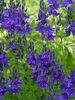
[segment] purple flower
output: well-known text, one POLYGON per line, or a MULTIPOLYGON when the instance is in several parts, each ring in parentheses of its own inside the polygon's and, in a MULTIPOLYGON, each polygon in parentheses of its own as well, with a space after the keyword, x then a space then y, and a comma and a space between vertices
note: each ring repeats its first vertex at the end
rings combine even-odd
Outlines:
POLYGON ((56 9, 57 11, 59 7, 60 9, 60 0, 55 1, 57 0, 47 0, 47 1, 49 5, 47 9, 49 15, 59 16, 58 15, 60 14, 58 13, 57 13, 56 9))
POLYGON ((60 95, 56 96, 56 100, 68 100, 68 98, 69 97, 65 96, 65 93, 64 95, 60 95))
POLYGON ((57 64, 54 71, 54 79, 60 82, 64 81, 65 77, 65 75, 63 71, 62 66, 59 64, 57 64))
POLYGON ((73 22, 69 28, 73 35, 75 35, 75 22, 73 22))
POLYGON ((18 85, 22 84, 22 80, 20 79, 19 78, 17 74, 17 72, 15 68, 13 68, 13 70, 12 74, 10 78, 9 89, 8 87, 8 92, 15 93, 17 93, 21 91, 22 90, 21 86, 18 85))
MULTIPOLYGON (((38 25, 35 27, 35 30, 40 33, 41 33, 41 39, 45 39, 47 37, 48 40, 54 40, 53 31, 54 33, 54 28, 50 27, 49 22, 49 20, 47 20, 48 14, 47 13, 47 9, 44 5, 43 7, 44 3, 43 1, 40 1, 40 8, 37 21, 39 21, 38 25), (42 5, 42 3, 43 3, 43 4, 42 5)), ((54 13, 55 15, 55 10, 54 13)), ((53 8, 52 7, 52 9, 53 9, 53 8)))
POLYGON ((41 11, 39 11, 37 22, 38 20, 42 20, 46 19, 47 15, 41 11))
POLYGON ((52 52, 45 47, 47 46, 43 46, 44 51, 43 49, 42 51, 39 55, 35 55, 32 53, 28 54, 27 60, 29 65, 32 65, 32 79, 37 82, 38 85, 42 88, 47 88, 48 87, 51 82, 51 85, 54 81, 61 82, 64 80, 65 76, 64 71, 63 73, 62 66, 58 64, 56 64, 56 62, 54 60, 54 52, 52 52))
POLYGON ((41 33, 43 35, 47 36, 47 39, 50 40, 54 40, 53 31, 54 33, 54 28, 49 27, 51 26, 47 26, 40 24, 39 24, 35 27, 36 31, 37 31, 41 33))
POLYGON ((14 43, 14 41, 11 41, 6 48, 6 50, 9 50, 10 48, 13 49, 15 48, 14 43))
POLYGON ((21 91, 23 89, 21 87, 16 85, 11 85, 10 83, 9 87, 10 87, 8 90, 9 93, 17 93, 21 91))
POLYGON ((47 0, 48 4, 60 4, 60 0, 47 0))
POLYGON ((62 94, 65 94, 69 97, 75 97, 75 69, 72 71, 71 71, 70 75, 65 78, 65 82, 64 80, 61 85, 62 94))
POLYGON ((33 66, 33 64, 34 66, 36 62, 36 58, 34 54, 29 52, 27 56, 27 62, 28 64, 33 66))
POLYGON ((70 97, 71 97, 75 98, 75 88, 71 88, 70 91, 70 97))
POLYGON ((73 1, 71 0, 62 0, 62 3, 63 7, 67 7, 69 4, 73 4, 73 1))
POLYGON ((66 35, 69 36, 72 31, 73 36, 75 36, 75 22, 72 22, 72 23, 69 28, 66 29, 66 35))
POLYGON ((22 84, 22 80, 14 80, 16 81, 11 81, 9 85, 8 92, 15 93, 17 93, 21 91, 23 89, 18 85, 21 84, 22 84))
MULTIPOLYGON (((3 1, 5 0, 0 0, 0 25, 2 21, 3 11, 3 10, 6 5, 7 4, 3 1)), ((1 25, 0 27, 1 29, 1 25)))
POLYGON ((44 76, 38 76, 37 83, 41 88, 47 88, 48 87, 47 78, 44 76))
POLYGON ((34 66, 32 70, 32 80, 35 81, 37 80, 38 74, 38 66, 34 66))
POLYGON ((4 69, 1 67, 6 66, 4 67, 9 68, 8 59, 5 54, 0 53, 0 69, 4 69))
POLYGON ((68 7, 68 11, 71 12, 75 12, 75 11, 72 7, 68 7))
POLYGON ((36 31, 37 31, 43 34, 45 31, 45 26, 44 26, 40 24, 39 24, 35 27, 36 31))
POLYGON ((64 100, 64 98, 60 95, 61 96, 57 96, 56 99, 57 100, 64 100))
POLYGON ((0 99, 2 99, 7 91, 7 89, 1 86, 0 87, 0 99))
MULTIPOLYGON (((27 19, 30 17, 26 15, 26 11, 25 11, 21 9, 17 9, 14 5, 14 9, 13 10, 13 6, 11 3, 12 7, 10 7, 6 9, 3 10, 3 14, 2 19, 1 28, 2 28, 8 31, 9 32, 13 33, 14 32, 19 33, 17 34, 23 35, 27 33, 30 33, 31 30, 30 25, 27 21, 27 19)), ((13 3, 14 3, 14 2, 13 1, 13 3)))
POLYGON ((75 69, 71 71, 70 76, 69 76, 73 86, 75 86, 75 69))
POLYGON ((58 16, 59 14, 59 12, 58 14, 56 10, 60 7, 57 5, 51 5, 49 6, 48 6, 47 10, 50 16, 51 15, 58 16))
POLYGON ((4 78, 4 72, 2 71, 0 71, 0 99, 2 99, 7 91, 8 84, 7 86, 8 83, 8 80, 4 78))

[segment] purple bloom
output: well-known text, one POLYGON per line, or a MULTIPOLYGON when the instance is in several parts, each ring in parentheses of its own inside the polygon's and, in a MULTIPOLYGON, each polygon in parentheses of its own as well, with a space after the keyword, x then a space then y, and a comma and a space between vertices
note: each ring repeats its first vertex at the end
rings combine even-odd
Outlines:
POLYGON ((56 96, 56 100, 68 100, 68 99, 67 95, 66 97, 63 95, 58 95, 60 96, 56 96))
POLYGON ((48 87, 47 78, 44 76, 38 76, 37 83, 41 88, 47 88, 48 87))
POLYGON ((64 100, 64 98, 60 95, 61 96, 57 96, 56 99, 57 100, 64 100))
POLYGON ((37 31, 43 34, 45 31, 45 26, 44 26, 40 24, 39 24, 35 27, 36 31, 37 31))
POLYGON ((47 0, 48 4, 60 4, 60 0, 47 0))
POLYGON ((13 80, 15 81, 11 80, 10 83, 11 85, 15 85, 22 84, 22 80, 17 78, 18 79, 13 80))
POLYGON ((57 5, 50 5, 47 10, 50 16, 51 15, 58 16, 59 14, 59 12, 58 14, 56 10, 60 7, 57 5))
MULTIPOLYGON (((6 5, 7 4, 3 1, 5 0, 0 0, 0 24, 2 22, 3 10, 6 5)), ((0 27, 1 29, 1 25, 0 27)))
POLYGON ((7 87, 8 85, 7 86, 8 80, 4 78, 4 74, 3 71, 0 71, 0 99, 2 99, 7 91, 7 87))
POLYGON ((34 66, 32 70, 32 80, 35 81, 37 80, 38 74, 38 67, 36 66, 34 66))
POLYGON ((27 56, 27 63, 30 65, 35 65, 36 61, 36 58, 34 54, 29 52, 27 56))
POLYGON ((21 79, 20 80, 18 76, 15 68, 13 68, 12 76, 10 77, 10 81, 9 85, 8 92, 15 93, 17 93, 21 91, 22 90, 21 86, 18 85, 22 84, 22 80, 21 79))
POLYGON ((4 96, 7 90, 7 89, 1 86, 0 87, 0 98, 1 100, 4 96))
POLYGON ((58 15, 60 14, 58 13, 57 13, 56 9, 57 11, 59 7, 60 9, 60 0, 47 0, 47 1, 49 5, 47 9, 49 15, 59 16, 58 15))
POLYGON ((58 82, 62 82, 63 81, 65 77, 64 73, 62 69, 62 65, 61 67, 58 63, 57 65, 56 62, 54 60, 54 52, 52 52, 45 47, 47 46, 43 46, 43 50, 44 49, 39 55, 35 55, 32 53, 28 54, 27 60, 29 65, 32 65, 32 79, 37 82, 38 85, 42 88, 47 88, 51 82, 52 85, 52 82, 57 81, 58 82))
POLYGON ((6 48, 6 50, 9 50, 11 47, 12 49, 15 48, 14 43, 12 40, 6 48))
POLYGON ((65 81, 62 82, 61 86, 62 94, 65 94, 69 97, 75 97, 75 70, 71 71, 70 75, 66 77, 65 81))
POLYGON ((75 69, 71 71, 70 76, 69 76, 73 86, 75 86, 75 69))
POLYGON ((35 27, 36 31, 37 31, 41 33, 43 35, 47 36, 47 39, 50 40, 54 40, 53 31, 54 33, 54 28, 49 27, 51 26, 47 26, 40 24, 39 24, 35 27))
POLYGON ((47 15, 41 11, 40 11, 38 15, 38 17, 37 22, 38 20, 42 20, 46 19, 47 15))
POLYGON ((69 28, 66 29, 66 35, 69 36, 72 31, 73 36, 75 36, 75 22, 72 22, 72 23, 69 28))
POLYGON ((12 81, 10 82, 8 92, 15 93, 17 93, 21 91, 23 89, 18 85, 21 84, 22 84, 22 80, 15 80, 17 81, 12 81))
POLYGON ((73 22, 69 28, 73 35, 75 35, 75 22, 73 22))
POLYGON ((70 97, 71 97, 75 98, 75 87, 71 89, 70 90, 70 97))
POLYGON ((55 0, 47 0, 48 4, 53 4, 53 1, 55 0))
POLYGON ((30 17, 26 15, 26 11, 22 10, 23 9, 18 9, 14 7, 14 11, 12 7, 10 7, 8 8, 3 10, 3 14, 2 19, 1 28, 8 30, 7 31, 12 33, 15 32, 21 35, 28 33, 30 33, 31 30, 30 25, 27 21, 27 19, 30 17))
MULTIPOLYGON (((41 39, 45 39, 47 37, 48 40, 54 40, 53 31, 54 33, 54 28, 50 27, 49 22, 47 19, 48 15, 47 13, 47 9, 44 5, 43 7, 44 3, 43 1, 40 1, 40 8, 37 21, 39 21, 38 25, 35 27, 35 30, 40 33, 41 33, 41 39), (43 4, 42 5, 42 3, 43 3, 43 4)), ((54 10, 54 14, 57 14, 55 12, 54 10)), ((54 5, 54 7, 55 7, 55 6, 54 5)), ((56 6, 56 8, 57 8, 57 7, 56 6)), ((52 7, 52 9, 53 9, 53 8, 52 7)))
POLYGON ((4 69, 1 67, 6 66, 4 67, 9 68, 8 61, 8 59, 5 54, 0 53, 0 68, 4 69))
POLYGON ((63 7, 67 7, 69 4, 73 4, 73 1, 71 0, 62 0, 62 3, 63 7))
POLYGON ((64 81, 65 77, 65 75, 63 71, 62 66, 57 64, 54 72, 54 79, 60 82, 64 81))
POLYGON ((9 85, 10 88, 8 90, 9 94, 10 92, 13 93, 17 93, 21 91, 23 89, 19 86, 15 85, 9 85))
POLYGON ((75 12, 75 11, 72 7, 68 7, 68 11, 71 12, 75 12))

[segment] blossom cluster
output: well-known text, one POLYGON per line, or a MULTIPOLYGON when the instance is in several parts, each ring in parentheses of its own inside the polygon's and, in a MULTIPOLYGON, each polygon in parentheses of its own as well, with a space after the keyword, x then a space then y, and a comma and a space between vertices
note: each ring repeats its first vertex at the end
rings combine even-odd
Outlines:
POLYGON ((18 8, 16 4, 15 5, 13 1, 10 1, 10 3, 9 8, 7 8, 3 9, 2 19, 1 26, 0 28, 3 29, 7 30, 8 32, 12 33, 16 32, 18 34, 22 35, 28 33, 30 33, 31 30, 30 25, 27 21, 27 19, 30 17, 26 15, 26 11, 28 10, 24 10, 20 8, 18 8))
MULTIPOLYGON (((22 80, 19 78, 18 73, 16 67, 15 67, 10 66, 10 58, 6 54, 10 52, 15 54, 14 58, 15 62, 19 60, 23 60, 24 63, 27 63, 32 67, 32 80, 35 81, 40 88, 46 89, 50 88, 50 91, 54 91, 52 93, 52 97, 50 94, 49 99, 49 100, 68 100, 70 96, 71 97, 75 97, 75 69, 67 76, 65 73, 63 66, 56 60, 54 51, 52 51, 44 45, 42 46, 43 48, 41 53, 37 54, 34 46, 34 42, 30 41, 27 42, 29 42, 30 42, 30 46, 29 46, 26 44, 27 40, 26 39, 26 35, 27 33, 31 33, 32 28, 31 30, 30 24, 27 20, 31 17, 27 15, 27 8, 25 11, 25 0, 22 0, 22 5, 21 2, 18 0, 16 0, 16 4, 13 0, 10 0, 10 2, 8 5, 8 7, 6 7, 6 2, 5 4, 4 0, 0 0, 0 29, 3 29, 7 31, 8 32, 8 36, 5 38, 10 41, 4 45, 5 44, 1 42, 0 45, 0 100, 7 92, 10 93, 17 93, 21 91, 22 89, 20 85, 21 83, 22 85, 22 80), (8 76, 10 77, 6 78, 4 75, 5 71, 4 70, 8 67, 10 72, 10 67, 11 67, 12 73, 13 74, 8 76), (60 90, 60 93, 56 93, 54 90, 54 83, 57 83, 60 90), (55 95, 55 99, 54 98, 55 95), (25 61, 26 59, 26 62, 25 61)), ((61 8, 66 8, 67 10, 67 18, 65 32, 66 36, 70 36, 71 32, 74 37, 75 33, 75 22, 73 19, 72 21, 73 17, 72 13, 74 13, 75 11, 71 6, 72 5, 74 5, 75 3, 73 0, 47 0, 48 6, 46 6, 43 0, 40 0, 40 6, 37 20, 34 22, 37 22, 37 24, 34 28, 35 31, 41 33, 41 37, 43 41, 43 39, 46 41, 50 40, 54 41, 54 40, 56 37, 55 33, 56 31, 55 27, 51 26, 50 25, 49 17, 51 16, 56 17, 60 16, 60 13, 57 11, 61 8)))
POLYGON ((68 100, 70 96, 71 97, 75 98, 75 69, 71 71, 70 75, 66 76, 66 77, 61 84, 61 91, 62 89, 61 95, 58 95, 56 99, 57 100, 68 100))
POLYGON ((0 53, 0 70, 3 70, 3 66, 7 68, 9 68, 8 59, 5 54, 0 53))
POLYGON ((0 98, 1 100, 4 96, 6 92, 7 94, 7 92, 10 93, 17 93, 21 91, 22 89, 20 86, 21 83, 22 85, 22 81, 18 76, 15 68, 13 68, 12 74, 9 78, 5 78, 4 76, 4 72, 2 71, 0 71, 0 98))
POLYGON ((33 75, 32 79, 35 81, 37 81, 37 84, 42 88, 47 88, 49 86, 50 82, 51 82, 51 83, 55 81, 62 82, 64 80, 65 76, 65 74, 64 73, 61 65, 56 63, 55 59, 54 58, 54 52, 52 52, 46 48, 46 51, 43 51, 38 55, 33 54, 35 53, 29 52, 27 56, 27 60, 28 64, 32 66, 32 77, 33 75))
POLYGON ((50 27, 49 22, 50 21, 46 18, 49 16, 47 12, 47 9, 43 1, 40 1, 40 7, 37 21, 39 22, 37 26, 36 25, 35 30, 39 32, 39 34, 40 32, 42 36, 40 37, 43 39, 47 38, 49 40, 54 40, 54 34, 53 36, 54 28, 50 27))
POLYGON ((67 76, 64 71, 63 68, 63 66, 57 63, 54 58, 54 52, 52 52, 49 50, 47 49, 49 48, 43 48, 44 52, 43 50, 39 55, 35 55, 35 53, 33 52, 29 52, 27 56, 27 62, 31 67, 32 65, 32 80, 35 81, 36 81, 37 85, 41 88, 46 89, 44 88, 49 88, 51 85, 50 92, 52 88, 53 90, 53 84, 54 82, 58 82, 60 85, 59 87, 61 92, 60 93, 62 94, 58 94, 54 92, 53 96, 51 97, 50 95, 49 100, 53 100, 50 98, 53 98, 55 96, 57 98, 54 100, 68 100, 70 96, 71 97, 75 97, 75 70, 71 71, 71 73, 67 76))
POLYGON ((4 97, 5 93, 9 92, 10 93, 17 93, 21 91, 22 89, 20 85, 21 83, 22 85, 22 81, 19 77, 17 73, 17 70, 14 68, 13 68, 11 77, 9 74, 10 77, 7 78, 3 75, 5 74, 4 67, 6 68, 10 68, 9 59, 6 54, 6 52, 4 52, 4 43, 0 43, 0 99, 2 99, 4 97))

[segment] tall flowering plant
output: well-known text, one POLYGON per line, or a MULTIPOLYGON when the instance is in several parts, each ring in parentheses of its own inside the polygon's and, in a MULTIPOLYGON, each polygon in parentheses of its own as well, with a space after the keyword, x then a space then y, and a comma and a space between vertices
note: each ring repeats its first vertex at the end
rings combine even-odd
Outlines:
POLYGON ((33 0, 32 1, 26 0, 8 0, 8 4, 5 0, 0 0, 0 99, 3 100, 10 100, 8 99, 15 100, 64 100, 75 99, 75 51, 74 53, 75 46, 75 42, 74 38, 75 34, 75 1, 73 0, 41 0, 37 1, 33 0), (34 9, 33 9, 35 5, 38 6, 34 9), (30 13, 33 12, 32 14, 30 13))

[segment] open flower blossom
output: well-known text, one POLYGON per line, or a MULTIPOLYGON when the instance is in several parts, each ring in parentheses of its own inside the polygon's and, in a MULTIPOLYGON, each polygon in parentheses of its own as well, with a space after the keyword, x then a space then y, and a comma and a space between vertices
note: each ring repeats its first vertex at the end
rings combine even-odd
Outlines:
POLYGON ((74 4, 74 1, 72 0, 62 0, 62 6, 65 7, 66 7, 71 4, 74 4))
POLYGON ((23 10, 20 8, 16 8, 16 5, 13 6, 14 2, 12 2, 9 7, 10 8, 3 9, 3 13, 2 17, 1 28, 7 30, 7 31, 12 33, 15 32, 21 35, 28 33, 30 33, 31 30, 30 25, 27 21, 27 19, 30 17, 26 15, 26 11, 28 10, 23 10))
POLYGON ((59 7, 60 9, 60 0, 47 0, 48 4, 49 5, 47 9, 49 16, 51 15, 58 16, 59 14, 57 11, 59 7))
POLYGON ((15 68, 13 68, 12 75, 10 77, 10 81, 9 85, 8 92, 15 93, 17 93, 21 91, 22 90, 21 86, 18 85, 22 84, 22 80, 19 78, 15 68))
POLYGON ((46 9, 45 5, 43 1, 40 1, 40 7, 38 16, 38 20, 36 21, 39 21, 38 24, 35 28, 35 30, 40 33, 41 33, 41 38, 43 39, 47 38, 49 40, 54 40, 54 34, 53 36, 54 28, 50 27, 49 22, 47 18, 48 16, 47 11, 47 7, 46 9))
POLYGON ((3 70, 3 66, 7 68, 9 68, 9 64, 8 57, 5 56, 7 55, 0 53, 0 70, 3 70))
POLYGON ((66 29, 66 35, 68 36, 72 33, 73 36, 75 36, 75 22, 71 22, 73 23, 69 26, 70 27, 66 29))
POLYGON ((66 94, 67 97, 70 98, 68 97, 73 97, 74 99, 75 95, 75 69, 71 71, 70 75, 68 75, 62 83, 61 86, 62 94, 66 94))
POLYGON ((54 53, 47 49, 45 50, 47 51, 43 51, 38 55, 33 54, 35 53, 28 53, 27 57, 27 61, 29 65, 32 65, 32 74, 33 78, 31 78, 35 81, 37 81, 37 84, 42 88, 46 88, 50 85, 48 84, 51 83, 55 81, 62 82, 64 80, 65 76, 64 72, 61 65, 60 64, 56 64, 56 62, 54 60, 54 55, 53 57, 54 53))

